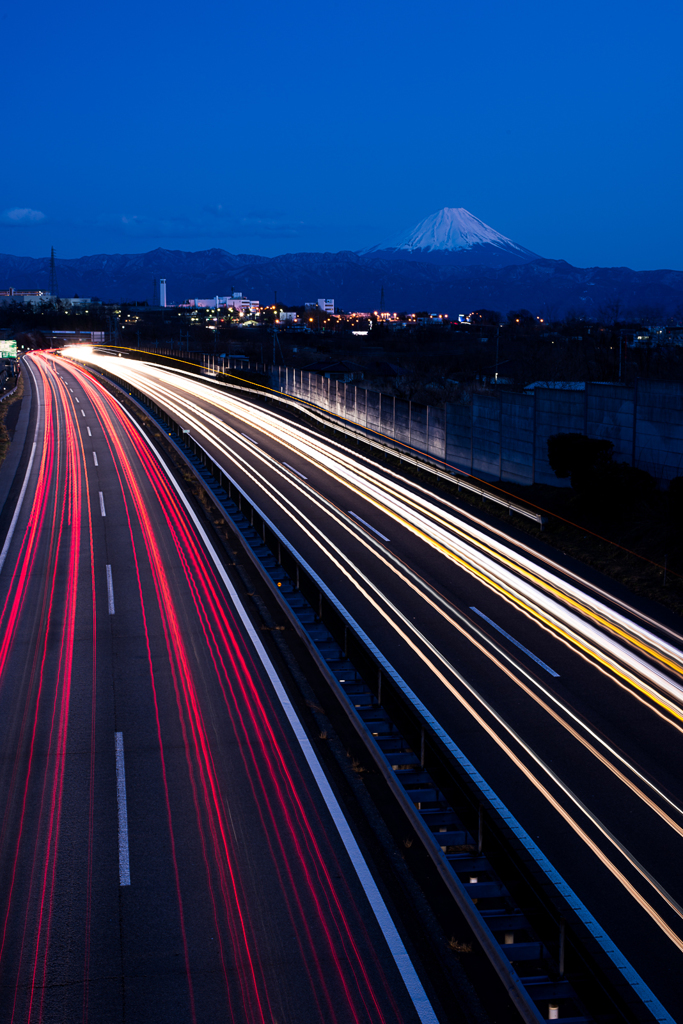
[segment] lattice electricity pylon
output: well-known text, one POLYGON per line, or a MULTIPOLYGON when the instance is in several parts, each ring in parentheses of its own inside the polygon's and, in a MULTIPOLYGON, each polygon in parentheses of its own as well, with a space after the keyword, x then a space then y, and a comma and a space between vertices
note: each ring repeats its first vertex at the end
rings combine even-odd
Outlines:
POLYGON ((50 294, 54 296, 58 296, 58 288, 56 268, 55 251, 54 246, 51 247, 50 266, 50 294))

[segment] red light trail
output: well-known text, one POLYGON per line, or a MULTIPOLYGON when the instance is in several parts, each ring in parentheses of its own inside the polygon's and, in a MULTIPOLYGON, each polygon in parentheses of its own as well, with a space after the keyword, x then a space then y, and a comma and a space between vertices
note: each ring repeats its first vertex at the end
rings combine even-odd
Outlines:
MULTIPOLYGON (((202 928, 216 938, 216 970, 221 979, 225 1020, 268 1023, 286 1012, 281 990, 289 967, 273 965, 273 952, 281 944, 294 964, 308 1017, 332 1022, 404 1020, 395 992, 397 976, 389 975, 343 859, 263 670, 185 508, 149 446, 117 402, 86 370, 67 366, 95 417, 99 457, 95 467, 110 465, 110 484, 122 511, 116 551, 107 555, 115 568, 127 558, 134 568, 134 583, 117 596, 117 619, 133 619, 145 652, 145 671, 136 670, 136 686, 145 687, 154 715, 156 769, 163 793, 165 840, 156 837, 167 851, 174 888, 175 913, 186 980, 187 1020, 200 1021, 205 965, 197 950, 198 903, 205 909, 202 928), (185 840, 190 812, 204 880, 197 898, 197 866, 189 863, 185 840), (266 908, 258 898, 259 877, 271 891, 276 883, 277 907, 266 908), (253 816, 246 822, 238 818, 246 802, 253 816), (269 931, 277 925, 287 937, 276 941, 269 931), (183 777, 179 775, 178 747, 182 748, 183 777)), ((106 666, 98 641, 107 602, 97 600, 100 540, 96 537, 91 498, 98 497, 88 475, 95 470, 70 389, 58 372, 65 365, 52 357, 31 356, 31 366, 42 392, 43 446, 23 530, 14 542, 18 555, 0 611, 0 709, 13 707, 16 753, 11 772, 0 775, 0 857, 10 866, 0 902, 0 985, 13 998, 0 997, 3 1020, 36 1022, 53 1015, 57 940, 61 951, 66 847, 63 844, 72 750, 81 743, 87 765, 81 830, 74 840, 72 817, 67 827, 72 850, 77 842, 85 869, 80 879, 82 915, 71 940, 83 988, 77 1011, 85 1021, 98 1019, 90 983, 96 929, 102 927, 93 889, 99 820, 97 761, 102 746, 100 717, 107 699, 98 676, 106 666), (21 711, 12 692, 20 674, 21 711)), ((132 890, 136 879, 136 846, 131 859, 132 890)), ((125 687, 116 694, 116 707, 125 702, 125 687)), ((115 496, 107 496, 109 525, 115 496)))

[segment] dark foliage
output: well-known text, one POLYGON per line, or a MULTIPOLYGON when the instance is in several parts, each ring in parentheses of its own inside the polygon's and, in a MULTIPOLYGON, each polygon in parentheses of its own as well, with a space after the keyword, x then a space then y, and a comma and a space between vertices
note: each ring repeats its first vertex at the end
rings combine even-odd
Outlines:
POLYGON ((470 314, 470 322, 475 325, 490 326, 497 327, 502 321, 502 316, 500 312, 494 310, 484 309, 479 309, 470 314))
POLYGON ((656 489, 656 482, 650 474, 627 463, 613 461, 613 443, 606 440, 594 439, 578 433, 556 434, 548 438, 548 456, 551 467, 558 478, 571 478, 572 489, 581 500, 592 500, 597 510, 612 513, 620 513, 637 502, 646 500, 653 495, 656 489))
POLYGON ((588 482, 592 482, 597 474, 604 471, 612 461, 614 444, 609 441, 589 438, 585 435, 577 433, 555 434, 548 438, 548 457, 550 465, 558 478, 565 479, 571 477, 572 488, 577 491, 582 491, 588 482))

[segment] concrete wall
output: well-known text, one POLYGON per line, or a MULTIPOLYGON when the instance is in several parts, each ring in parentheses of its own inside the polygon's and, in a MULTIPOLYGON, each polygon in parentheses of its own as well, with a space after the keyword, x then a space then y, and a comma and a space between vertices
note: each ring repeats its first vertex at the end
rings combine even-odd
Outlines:
POLYGON ((541 483, 569 487, 569 481, 556 478, 547 460, 547 440, 552 434, 574 432, 612 441, 616 461, 625 461, 647 471, 665 486, 674 476, 683 475, 683 383, 639 381, 635 387, 587 383, 584 391, 537 388, 533 393, 474 394, 468 403, 427 406, 286 367, 274 367, 275 382, 282 392, 313 402, 332 413, 487 481, 501 480, 524 484, 541 483))
POLYGON ((683 402, 683 385, 678 383, 639 381, 636 391, 634 436, 633 443, 635 465, 653 474, 659 479, 670 479, 683 473, 683 417, 681 413, 683 402))

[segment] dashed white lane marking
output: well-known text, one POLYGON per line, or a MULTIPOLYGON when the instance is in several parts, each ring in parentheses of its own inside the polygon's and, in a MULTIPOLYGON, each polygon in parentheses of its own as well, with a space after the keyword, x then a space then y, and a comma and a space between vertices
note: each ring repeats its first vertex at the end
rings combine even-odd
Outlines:
POLYGON ((531 652, 518 641, 504 630, 486 615, 473 606, 470 606, 471 610, 483 619, 508 640, 516 646, 553 677, 559 678, 559 674, 557 673, 531 652))
POLYGON ((228 577, 224 566, 187 498, 153 446, 131 415, 127 413, 129 418, 149 447, 178 495, 211 557, 215 567, 266 670, 282 707, 291 725, 359 879, 422 1024, 438 1024, 437 1017, 380 892, 306 733, 255 628, 246 609, 228 577))
POLYGON ((260 444, 252 438, 242 432, 239 432, 240 434, 252 443, 258 446, 260 444))
POLYGON ((97 455, 95 451, 92 452, 94 463, 94 464, 97 468, 98 465, 98 462, 97 455))
POLYGON ((92 436, 91 430, 89 426, 87 426, 87 430, 88 436, 92 436))
POLYGON ((129 848, 127 808, 123 738, 121 732, 115 732, 116 771, 118 814, 119 871, 120 885, 127 886, 131 884, 130 879, 129 848))
POLYGON ((110 615, 115 615, 115 609, 113 585, 111 565, 107 565, 106 568, 107 590, 108 600, 108 611, 110 615))
POLYGON ((80 411, 81 411, 81 414, 84 418, 85 416, 85 412, 82 408, 80 411))
POLYGON ((374 534, 384 541, 389 543, 389 539, 352 511, 348 511, 349 516, 350 515, 368 529, 374 534))
POLYGON ((307 477, 302 474, 302 473, 286 462, 281 463, 288 468, 298 476, 304 480, 307 480, 307 477))
MULTIPOLYGON (((99 499, 101 514, 102 517, 106 517, 105 503, 104 502, 103 492, 99 491, 99 499)), ((113 602, 113 596, 112 598, 112 604, 113 602)))

